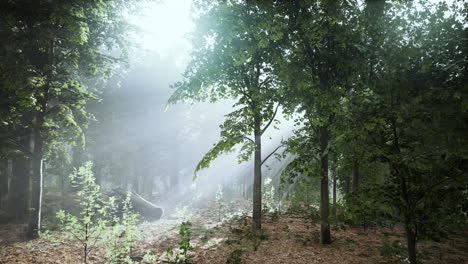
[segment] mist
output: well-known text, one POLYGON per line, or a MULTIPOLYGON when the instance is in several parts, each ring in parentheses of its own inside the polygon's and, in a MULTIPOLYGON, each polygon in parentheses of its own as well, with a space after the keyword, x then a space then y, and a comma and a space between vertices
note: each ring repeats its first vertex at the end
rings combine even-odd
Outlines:
POLYGON ((221 263, 468 263, 467 229, 468 137, 466 81, 467 77, 466 4, 461 1, 360 1, 334 0, 274 1, 148 0, 62 1, 58 0, 36 1, 8 0, 0 8, 0 252, 0 263, 221 263))
MULTIPOLYGON (((167 101, 174 90, 169 87, 180 79, 181 71, 177 64, 178 57, 172 56, 161 57, 157 51, 147 51, 144 59, 134 66, 118 80, 120 87, 105 91, 100 101, 90 103, 91 112, 98 120, 91 124, 87 144, 91 154, 90 159, 105 159, 107 165, 95 164, 95 173, 108 189, 118 187, 144 194, 150 183, 153 187, 150 193, 146 193, 155 202, 163 205, 182 206, 195 202, 194 198, 203 201, 213 199, 218 186, 229 186, 236 182, 245 182, 245 190, 251 189, 252 179, 252 161, 239 163, 237 158, 238 150, 222 156, 214 162, 211 167, 200 172, 196 180, 194 172, 198 163, 219 139, 219 125, 223 123, 225 115, 233 110, 234 101, 224 101, 216 103, 203 103, 167 105, 167 101), (98 139, 94 139, 95 134, 98 139)), ((292 130, 292 123, 280 117, 281 124, 267 132, 263 146, 265 156, 271 152, 289 136, 292 130)), ((266 173, 266 178, 279 176, 278 172, 270 176, 266 173)), ((276 162, 273 156, 269 161, 270 166, 276 162)))

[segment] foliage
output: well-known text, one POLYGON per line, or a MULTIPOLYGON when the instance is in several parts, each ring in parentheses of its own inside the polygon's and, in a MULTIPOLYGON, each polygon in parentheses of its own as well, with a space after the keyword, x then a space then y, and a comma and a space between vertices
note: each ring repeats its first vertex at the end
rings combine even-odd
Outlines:
POLYGON ((335 219, 340 222, 352 225, 360 225, 365 229, 369 227, 376 226, 382 227, 389 226, 393 226, 398 221, 395 216, 396 212, 395 208, 385 200, 385 190, 383 187, 373 186, 366 186, 366 188, 361 188, 359 192, 352 193, 347 196, 343 205, 338 205, 336 209, 339 211, 335 219))
POLYGON ((53 235, 51 231, 47 229, 43 226, 43 230, 45 231, 40 231, 39 233, 39 237, 42 239, 52 242, 58 242, 57 238, 53 235))
POLYGON ((384 236, 382 240, 383 240, 383 244, 380 250, 380 254, 386 259, 389 261, 385 262, 389 264, 392 263, 400 263, 404 261, 407 256, 407 255, 399 240, 393 240, 393 242, 391 242, 388 236, 384 236))
POLYGON ((244 253, 243 250, 239 249, 237 249, 232 252, 231 253, 227 261, 226 260, 226 264, 242 264, 243 262, 241 258, 242 254, 244 253))
POLYGON ((191 235, 191 231, 190 229, 192 225, 190 221, 183 221, 179 227, 179 233, 180 237, 179 248, 177 253, 175 256, 175 263, 179 264, 186 263, 193 257, 190 251, 194 249, 193 248, 190 243, 191 235))
POLYGON ((96 184, 92 168, 92 162, 86 162, 84 166, 76 169, 70 176, 72 187, 77 189, 77 200, 79 203, 79 214, 75 215, 61 210, 57 212, 57 216, 62 226, 63 231, 72 239, 76 239, 82 244, 84 260, 86 262, 90 252, 102 241, 106 249, 106 255, 110 263, 120 263, 124 261, 131 264, 132 260, 128 256, 138 236, 137 223, 139 215, 132 210, 129 192, 122 205, 118 205, 114 197, 110 197, 107 201, 102 194, 99 185, 96 184))
POLYGON ((94 118, 86 110, 86 105, 89 100, 96 98, 94 89, 102 86, 92 85, 109 78, 118 66, 124 66, 129 48, 129 32, 132 27, 126 22, 125 13, 131 10, 135 3, 118 0, 90 1, 85 0, 75 1, 32 1, 13 0, 2 3, 0 28, 2 43, 0 47, 0 95, 1 99, 0 130, 2 135, 0 139, 0 152, 10 155, 19 152, 32 158, 31 196, 31 214, 29 218, 28 235, 31 239, 37 237, 40 226, 42 163, 44 159, 61 161, 49 164, 68 168, 68 146, 85 146, 84 130, 94 118), (35 144, 22 144, 21 140, 31 136, 35 144))
POLYGON ((143 261, 145 261, 151 263, 156 263, 157 259, 157 257, 149 250, 147 250, 147 251, 143 257, 143 261))
POLYGON ((92 162, 87 162, 84 166, 74 170, 70 177, 73 186, 79 189, 77 193, 78 201, 80 205, 80 212, 78 216, 67 213, 61 209, 57 214, 57 218, 60 220, 63 229, 70 237, 70 238, 78 240, 82 246, 84 261, 86 263, 89 254, 100 240, 109 222, 108 218, 110 210, 101 193, 100 188, 95 182, 94 176, 92 172, 92 162))
MULTIPOLYGON (((269 44, 268 31, 259 33, 255 29, 255 24, 267 23, 265 11, 261 9, 255 4, 242 1, 237 3, 230 1, 213 4, 211 1, 200 1, 198 6, 200 14, 197 23, 197 28, 193 35, 194 52, 192 54, 192 60, 185 71, 184 81, 174 84, 175 91, 168 103, 176 103, 182 101, 194 102, 207 100, 216 101, 223 99, 234 99, 238 100, 234 105, 236 110, 226 115, 226 119, 221 128, 221 140, 209 151, 198 165, 196 171, 209 167, 211 162, 221 154, 231 151, 236 144, 241 144, 242 153, 239 157, 240 162, 249 160, 255 148, 253 140, 245 137, 254 133, 254 116, 261 123, 270 123, 275 115, 275 103, 279 92, 276 77, 272 72, 271 57, 273 47, 269 44)), ((262 129, 263 133, 267 126, 262 129)))
POLYGON ((282 38, 281 26, 263 4, 250 1, 226 1, 216 2, 206 0, 197 2, 198 19, 192 42, 194 47, 191 56, 191 61, 184 72, 184 80, 174 85, 175 91, 169 100, 170 104, 182 101, 192 102, 209 100, 215 102, 224 99, 234 100, 233 111, 225 116, 225 122, 221 125, 220 140, 205 155, 198 164, 195 170, 195 179, 199 170, 210 167, 211 162, 222 154, 233 151, 236 146, 240 146, 238 158, 240 162, 249 161, 254 155, 253 218, 253 229, 261 229, 261 166, 263 162, 261 154, 262 148, 261 144, 262 136, 272 123, 276 123, 275 118, 282 100, 282 87, 277 77, 274 73, 276 62, 274 58, 279 55, 278 44, 282 38), (263 29, 259 31, 256 25, 262 25, 263 29))
POLYGON ((447 218, 458 219, 461 212, 458 208, 460 204, 447 204, 455 197, 463 196, 461 191, 466 180, 466 173, 461 172, 467 167, 464 163, 467 137, 459 134, 459 129, 466 128, 466 123, 459 119, 463 112, 463 100, 454 94, 461 94, 464 89, 462 83, 465 77, 462 71, 462 58, 466 58, 466 42, 461 38, 464 27, 458 15, 462 10, 454 5, 450 10, 445 2, 433 6, 421 2, 420 12, 410 6, 395 4, 386 9, 383 18, 386 26, 380 28, 389 36, 368 34, 382 43, 369 50, 376 61, 371 62, 371 68, 377 65, 367 83, 369 89, 363 99, 353 103, 354 113, 352 122, 358 122, 370 139, 367 143, 372 157, 388 164, 390 171, 385 183, 385 198, 387 203, 398 209, 396 216, 404 223, 408 239, 408 256, 411 263, 416 263, 416 243, 419 236, 433 227, 439 228, 443 225, 432 225, 436 222, 443 223, 447 218))
POLYGON ((131 200, 131 194, 129 191, 122 205, 121 211, 112 196, 109 200, 110 214, 112 217, 111 224, 103 238, 105 249, 106 247, 106 256, 110 263, 120 263, 124 262, 129 263, 133 263, 129 255, 135 243, 139 237, 139 233, 137 225, 139 214, 134 212, 132 209, 131 200))
MULTIPOLYGON (((320 172, 316 162, 307 162, 299 157, 297 157, 291 161, 283 172, 281 178, 281 188, 285 194, 289 202, 287 212, 293 214, 306 214, 312 217, 312 219, 316 220, 320 218, 316 207, 318 207, 320 201, 318 185, 319 185, 319 176, 320 172)), ((294 147, 289 146, 290 151, 294 151, 294 147)), ((291 140, 288 144, 291 144, 295 140, 291 140)))

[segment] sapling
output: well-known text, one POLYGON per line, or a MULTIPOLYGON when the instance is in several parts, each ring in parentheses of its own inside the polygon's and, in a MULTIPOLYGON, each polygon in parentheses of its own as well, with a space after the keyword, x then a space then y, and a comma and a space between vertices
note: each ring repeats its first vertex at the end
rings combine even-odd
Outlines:
POLYGON ((102 195, 100 190, 100 186, 96 184, 94 176, 92 172, 92 162, 86 162, 84 166, 74 170, 70 177, 72 185, 78 189, 77 195, 80 207, 80 213, 76 216, 62 210, 58 211, 56 215, 60 222, 63 229, 69 237, 78 240, 82 246, 84 263, 87 263, 87 259, 90 253, 99 241, 109 222, 107 218, 109 213, 109 208, 102 195))
POLYGON ((180 264, 185 263, 190 259, 193 257, 190 254, 190 252, 193 248, 190 244, 191 231, 190 228, 192 226, 191 222, 189 220, 182 222, 179 228, 179 232, 181 239, 179 243, 179 251, 177 255, 175 260, 177 264, 180 264))
MULTIPOLYGON (((177 253, 175 256, 174 262, 170 262, 172 263, 181 264, 187 263, 187 261, 194 257, 190 255, 190 252, 193 248, 190 243, 191 237, 191 232, 190 228, 192 225, 189 219, 185 221, 183 221, 179 227, 179 233, 180 237, 179 248, 177 249, 177 253)), ((173 258, 174 254, 174 250, 170 249, 168 249, 166 254, 170 257, 168 258, 173 258)))

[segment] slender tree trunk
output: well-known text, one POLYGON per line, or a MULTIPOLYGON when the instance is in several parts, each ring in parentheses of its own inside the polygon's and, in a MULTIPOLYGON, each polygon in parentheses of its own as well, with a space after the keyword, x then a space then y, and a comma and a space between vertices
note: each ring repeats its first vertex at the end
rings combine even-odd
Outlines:
POLYGON ((328 158, 327 149, 329 138, 329 133, 328 128, 324 127, 321 129, 320 142, 321 166, 321 193, 320 210, 321 218, 320 241, 321 244, 331 244, 331 237, 329 221, 329 194, 328 171, 328 158))
POLYGON ((34 133, 34 148, 32 160, 31 194, 31 206, 29 214, 29 222, 28 226, 27 235, 30 238, 37 238, 41 223, 42 192, 43 174, 43 162, 44 144, 44 140, 41 129, 42 129, 45 119, 46 100, 43 97, 40 103, 41 109, 36 112, 36 121, 34 133))
MULTIPOLYGON (((417 250, 416 246, 417 240, 417 229, 413 222, 414 218, 414 207, 410 206, 413 204, 409 196, 410 190, 408 184, 406 175, 410 175, 407 171, 408 169, 405 165, 397 163, 393 165, 394 169, 393 169, 400 181, 401 195, 405 204, 403 205, 404 211, 404 218, 405 230, 407 241, 407 247, 409 260, 411 264, 417 264, 417 250), (406 173, 402 172, 405 171, 406 173)), ((399 150, 398 138, 395 135, 395 144, 399 150)))
POLYGON ((261 128, 260 119, 256 116, 254 119, 254 124, 255 128, 254 129, 255 142, 254 165, 254 172, 253 195, 253 230, 258 232, 261 228, 262 200, 262 192, 261 188, 262 184, 261 165, 261 128))
POLYGON ((417 254, 416 248, 417 238, 416 233, 411 227, 410 221, 406 219, 405 224, 405 228, 407 241, 407 245, 409 260, 411 264, 416 264, 417 262, 417 257, 416 252, 417 254))
POLYGON ((358 190, 359 186, 360 176, 360 171, 359 164, 356 160, 353 164, 352 184, 352 191, 355 192, 358 190))
POLYGON ((337 175, 336 170, 334 170, 333 175, 333 205, 336 206, 337 196, 337 175))

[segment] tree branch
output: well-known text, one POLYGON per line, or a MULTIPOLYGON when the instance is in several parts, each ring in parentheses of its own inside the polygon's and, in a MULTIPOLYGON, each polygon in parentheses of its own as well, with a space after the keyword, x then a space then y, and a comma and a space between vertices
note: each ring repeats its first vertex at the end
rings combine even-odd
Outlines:
POLYGON ((253 140, 250 138, 246 136, 243 136, 244 139, 246 139, 251 142, 255 144, 254 140, 253 140))
POLYGON ((278 103, 275 110, 273 115, 270 120, 267 124, 261 131, 260 135, 263 135, 264 133, 271 124, 275 118, 276 115, 279 107, 281 105, 278 103))
POLYGON ((263 164, 263 163, 267 161, 278 149, 284 146, 282 143, 281 145, 280 145, 271 152, 261 163, 262 166, 263 164))
POLYGON ((269 77, 266 78, 266 79, 261 82, 260 82, 259 86, 260 88, 265 85, 269 83, 271 83, 272 79, 269 77))

